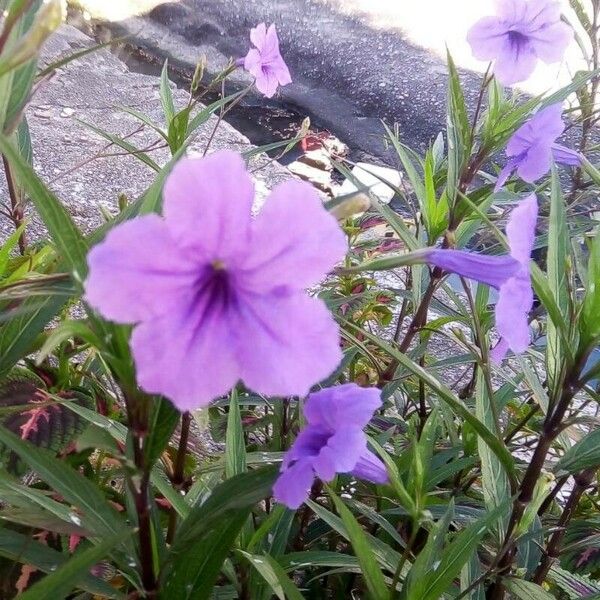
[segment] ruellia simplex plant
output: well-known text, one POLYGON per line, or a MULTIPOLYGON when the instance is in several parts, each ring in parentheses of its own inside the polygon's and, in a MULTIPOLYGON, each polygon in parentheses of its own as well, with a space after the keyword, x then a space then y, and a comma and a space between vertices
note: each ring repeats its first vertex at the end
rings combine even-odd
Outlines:
POLYGON ((0 598, 300 599, 369 598, 380 600, 600 598, 599 434, 596 415, 600 369, 600 244, 596 221, 600 176, 597 164, 600 2, 572 0, 568 9, 554 0, 498 0, 496 13, 473 24, 467 37, 476 58, 489 62, 475 107, 466 105, 458 71, 448 55, 447 127, 422 155, 402 144, 397 126, 386 125, 387 142, 395 150, 403 177, 400 187, 384 180, 407 209, 400 215, 355 181, 350 161, 337 160, 337 169, 359 187, 359 193, 325 202, 309 184, 291 178, 273 189, 255 216, 254 161, 262 150, 288 152, 306 133, 244 154, 210 147, 227 112, 253 89, 269 97, 293 80, 281 54, 275 25, 253 27, 248 50, 207 85, 202 61, 191 82, 189 102, 178 107, 164 69, 160 87, 164 124, 132 109, 124 109, 157 135, 157 143, 145 150, 94 125, 95 132, 157 172, 153 184, 134 201, 114 201, 115 211, 99 229, 84 232, 33 167, 26 107, 37 85, 89 48, 40 70, 36 63, 41 46, 63 21, 62 1, 0 0, 0 148, 6 177, 4 215, 15 227, 0 249, 0 598), (576 43, 587 66, 558 92, 530 98, 506 87, 527 80, 540 60, 553 65, 576 43), (228 96, 223 82, 238 68, 250 73, 253 84, 228 96), (44 224, 48 239, 32 239, 27 216, 33 210, 44 224), (201 155, 187 152, 201 127, 211 131, 201 155), (171 160, 159 166, 150 155, 157 146, 169 149, 171 160), (206 88, 224 91, 211 105, 202 104, 206 88))

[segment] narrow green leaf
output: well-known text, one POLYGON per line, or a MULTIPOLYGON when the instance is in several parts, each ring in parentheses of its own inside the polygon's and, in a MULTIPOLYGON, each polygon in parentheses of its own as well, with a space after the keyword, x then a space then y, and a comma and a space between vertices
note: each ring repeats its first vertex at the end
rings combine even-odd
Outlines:
POLYGON ((584 347, 590 342, 597 339, 600 335, 600 233, 597 233, 591 244, 587 273, 587 287, 583 304, 583 308, 580 323, 580 333, 584 347))
POLYGON ((589 433, 574 445, 569 448, 556 464, 553 470, 556 473, 565 473, 574 474, 584 470, 600 466, 600 429, 595 429, 589 433))
POLYGON ((109 554, 111 550, 132 533, 129 529, 125 528, 119 534, 110 537, 97 545, 77 553, 59 568, 32 586, 24 593, 19 596, 19 600, 54 600, 67 597, 73 590, 80 587, 86 573, 95 565, 109 554))
POLYGON ((225 462, 225 472, 227 479, 246 471, 246 448, 240 411, 237 390, 234 388, 230 396, 230 401, 226 435, 225 462))
POLYGON ((175 115, 175 109, 173 95, 170 86, 168 67, 168 61, 166 59, 161 72, 160 89, 160 98, 167 125, 168 127, 175 115))
MULTIPOLYGON (((29 537, 7 528, 1 528, 0 533, 0 556, 19 563, 31 565, 45 573, 52 573, 66 563, 68 559, 65 555, 29 537)), ((82 574, 78 584, 81 589, 104 598, 124 598, 123 594, 112 588, 109 584, 98 578, 87 574, 82 574)))
POLYGON ((275 595, 281 600, 304 600, 302 595, 293 581, 289 578, 281 565, 269 555, 254 555, 243 551, 239 551, 240 555, 250 562, 250 563, 262 577, 272 590, 275 595))
POLYGON ((161 168, 149 155, 118 135, 112 134, 96 126, 81 119, 77 119, 77 121, 98 135, 112 144, 122 149, 148 166, 156 172, 160 172, 161 168))
POLYGON ((105 497, 92 481, 84 477, 74 470, 66 463, 55 457, 53 453, 35 446, 28 442, 23 440, 0 425, 0 442, 12 450, 37 473, 39 477, 49 485, 55 491, 63 496, 65 500, 81 510, 88 524, 97 534, 111 536, 122 532, 125 523, 120 514, 107 503, 105 497))
MULTIPOLYGON (((561 314, 566 316, 568 308, 567 264, 568 254, 568 233, 564 201, 560 187, 560 180, 554 167, 552 173, 551 200, 547 258, 547 278, 550 291, 561 314)), ((547 325, 547 342, 546 365, 549 379, 551 383, 550 388, 553 391, 560 380, 560 375, 565 367, 563 348, 560 334, 551 318, 547 325)))
POLYGON ((339 514, 345 526, 353 548, 361 567, 363 577, 365 581, 370 597, 374 600, 388 600, 389 594, 383 575, 377 562, 371 551, 370 545, 360 525, 352 513, 345 505, 341 499, 329 489, 329 494, 332 499, 339 514))
POLYGON ((208 600, 211 596, 214 583, 218 576, 224 562, 255 504, 271 494, 272 485, 277 475, 277 469, 272 467, 248 472, 231 478, 216 487, 209 498, 202 505, 193 507, 188 516, 180 526, 167 563, 163 568, 162 577, 161 598, 168 599, 175 598, 183 600, 208 600))
POLYGON ((86 257, 87 253, 87 245, 81 233, 72 220, 68 212, 60 202, 47 188, 28 163, 19 153, 11 141, 5 135, 0 135, 0 153, 4 154, 9 162, 20 184, 27 193, 47 228, 58 250, 73 272, 78 283, 82 284, 87 271, 86 257))
MULTIPOLYGON (((511 495, 508 477, 498 458, 480 436, 478 438, 478 453, 481 460, 482 482, 482 487, 485 504, 488 511, 492 511, 501 505, 508 506, 508 501, 511 495)), ((498 413, 491 404, 495 400, 489 397, 482 370, 478 368, 477 375, 475 399, 476 405, 476 415, 480 421, 486 425, 490 430, 494 431, 497 425, 494 421, 494 414, 498 413)), ((502 515, 495 525, 499 541, 503 540, 506 523, 506 515, 502 515)), ((503 439, 498 435, 499 440, 503 439)))
POLYGON ((534 583, 522 579, 514 578, 504 578, 503 582, 507 590, 516 598, 522 600, 555 600, 555 597, 540 586, 534 583))

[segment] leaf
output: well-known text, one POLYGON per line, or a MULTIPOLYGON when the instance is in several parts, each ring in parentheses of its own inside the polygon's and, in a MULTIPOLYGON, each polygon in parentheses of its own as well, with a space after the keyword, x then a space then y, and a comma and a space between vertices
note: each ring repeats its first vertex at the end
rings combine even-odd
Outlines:
POLYGON ((0 134, 0 153, 4 154, 9 162, 19 183, 27 193, 47 228, 59 252, 75 276, 77 283, 81 285, 84 281, 87 270, 86 256, 87 252, 87 244, 65 208, 60 202, 47 188, 31 167, 14 146, 8 138, 0 134))
POLYGON ((166 59, 161 72, 160 89, 160 98, 167 126, 169 126, 175 115, 175 109, 172 91, 171 92, 168 70, 168 61, 166 59))
POLYGON ((188 130, 191 106, 188 106, 176 114, 170 122, 168 130, 168 139, 171 150, 174 154, 182 145, 186 139, 188 130))
POLYGON ((588 344, 600 336, 600 320, 597 315, 600 315, 600 233, 597 233, 591 245, 587 273, 587 285, 580 322, 580 333, 583 347, 587 347, 588 344))
POLYGON ((164 398, 154 398, 152 402, 152 413, 149 426, 149 432, 145 444, 146 462, 150 465, 154 465, 166 448, 177 426, 180 416, 179 412, 170 401, 164 398))
POLYGON ((92 131, 112 144, 125 150, 131 156, 138 159, 156 172, 160 172, 161 168, 147 153, 142 151, 131 143, 119 136, 106 131, 96 126, 81 119, 75 119, 80 123, 92 131))
POLYGON ((228 418, 227 423, 225 457, 225 472, 227 479, 246 471, 246 451, 245 442, 238 399, 237 390, 235 389, 231 392, 228 418))
MULTIPOLYGON (((9 414, 0 420, 2 425, 20 437, 39 447, 48 449, 56 453, 64 449, 83 428, 83 422, 63 405, 55 401, 49 396, 43 381, 26 369, 15 369, 0 380, 0 410, 10 410, 9 414)), ((5 462, 13 473, 18 467, 18 457, 11 452, 6 452, 6 448, 0 443, 0 462, 5 462)), ((69 401, 90 405, 91 399, 82 392, 70 395, 69 401)))
POLYGON ((274 466, 248 472, 231 478, 216 487, 208 499, 202 505, 193 507, 186 519, 180 525, 167 563, 163 568, 161 592, 161 598, 168 599, 175 598, 183 600, 204 600, 211 597, 212 589, 222 567, 223 563, 255 504, 271 494, 272 485, 277 475, 277 470, 274 466))
POLYGON ((440 526, 436 527, 434 535, 429 538, 425 548, 430 547, 430 560, 423 564, 421 556, 428 557, 425 549, 418 556, 407 580, 404 593, 407 600, 417 599, 424 600, 438 600, 450 587, 455 578, 459 576, 461 569, 474 554, 479 544, 485 535, 501 515, 506 511, 511 503, 507 502, 473 523, 454 536, 451 542, 444 547, 440 553, 440 541, 436 536, 445 536, 449 523, 448 518, 442 520, 440 526), (418 563, 419 567, 413 576, 410 576, 418 563))
POLYGON ((600 466, 600 429, 595 429, 589 433, 582 439, 568 449, 556 464, 553 470, 556 473, 564 473, 575 474, 581 471, 600 466))
POLYGON ((373 555, 368 541, 360 525, 352 513, 345 505, 339 497, 329 490, 329 494, 333 501, 337 511, 340 515, 345 526, 354 551, 361 567, 362 575, 364 579, 371 598, 375 600, 387 600, 389 596, 388 590, 384 580, 383 575, 377 562, 373 555))
MULTIPOLYGON (((508 506, 508 501, 511 495, 509 482, 505 471, 497 456, 492 452, 490 447, 478 436, 478 453, 481 460, 482 482, 482 488, 485 504, 488 511, 492 511, 501 505, 508 506)), ((494 416, 498 409, 491 406, 495 399, 490 398, 482 370, 478 368, 477 375, 475 396, 476 414, 480 421, 493 431, 497 425, 494 421, 494 416)), ((506 525, 506 515, 502 515, 496 525, 496 531, 499 543, 503 538, 506 525)), ((502 439, 499 434, 498 439, 502 439)))
POLYGON ((289 578, 281 565, 269 555, 254 555, 246 552, 240 551, 240 555, 246 558, 267 583, 270 587, 275 595, 281 600, 305 600, 293 581, 289 578))
POLYGON ((131 536, 131 530, 124 528, 118 535, 114 535, 94 546, 76 554, 56 570, 35 584, 26 592, 19 596, 20 600, 54 600, 67 597, 73 589, 80 587, 80 583, 88 571, 101 560, 116 546, 127 537, 131 536))
POLYGON ((0 425, 0 441, 20 456, 53 490, 62 495, 64 499, 82 511, 90 527, 98 535, 112 536, 121 532, 124 528, 125 522, 119 513, 108 504, 104 496, 91 480, 87 479, 74 470, 65 462, 58 459, 49 451, 35 447, 30 443, 23 440, 0 425))
MULTIPOLYGON (((554 167, 552 173, 551 201, 547 258, 547 279, 551 293, 561 314, 566 316, 568 309, 568 284, 566 279, 568 250, 568 231, 565 210, 565 206, 560 187, 560 181, 554 167)), ((546 364, 549 379, 551 384, 549 388, 553 391, 559 383, 561 378, 560 374, 565 367, 561 337, 551 318, 547 325, 547 341, 546 364)))
MULTIPOLYGON (((29 564, 46 573, 51 573, 67 562, 68 558, 62 553, 26 536, 4 527, 0 532, 0 555, 10 560, 24 564, 29 564)), ((79 581, 80 588, 103 598, 125 598, 122 594, 100 579, 88 574, 81 574, 79 581)))
POLYGON ((507 590, 518 599, 525 600, 555 600, 555 597, 540 586, 531 582, 516 578, 504 578, 503 582, 507 590))
POLYGON ((587 577, 571 573, 553 564, 547 577, 551 581, 572 600, 584 600, 582 599, 597 600, 600 598, 600 584, 587 577))
MULTIPOLYGON (((366 532, 365 536, 369 544, 370 551, 376 559, 379 564, 390 573, 394 573, 396 567, 401 557, 401 555, 387 544, 381 540, 366 532)), ((319 518, 323 520, 326 524, 346 539, 350 541, 350 535, 342 519, 312 500, 308 500, 307 504, 319 518)))

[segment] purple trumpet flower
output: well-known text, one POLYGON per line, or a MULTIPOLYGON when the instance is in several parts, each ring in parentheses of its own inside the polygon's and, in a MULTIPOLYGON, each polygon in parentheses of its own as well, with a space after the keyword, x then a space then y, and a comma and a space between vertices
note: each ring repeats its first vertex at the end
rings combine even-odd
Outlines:
POLYGON ((536 196, 532 194, 520 203, 511 213, 506 229, 506 233, 511 254, 507 256, 488 256, 466 251, 446 249, 434 249, 426 252, 426 262, 447 271, 491 286, 500 291, 495 308, 496 327, 501 337, 499 344, 492 350, 491 357, 494 362, 501 362, 509 349, 516 353, 524 352, 531 341, 527 316, 533 304, 533 295, 529 266, 535 238, 535 230, 538 213, 538 205, 536 196))
POLYGON ((567 47, 573 38, 573 31, 567 24, 561 21, 561 12, 560 3, 555 0, 496 0, 496 16, 483 17, 469 30, 467 38, 475 58, 486 61, 495 60, 494 73, 499 82, 506 86, 526 80, 533 72, 538 59, 549 64, 561 61, 567 47))
POLYGON ((251 29, 250 37, 252 44, 256 47, 251 49, 243 60, 244 68, 255 77, 257 89, 268 98, 274 96, 279 85, 284 86, 292 82, 291 76, 288 68, 280 53, 278 37, 274 23, 267 28, 265 24, 261 23, 255 28, 251 29))
POLYGON ((315 476, 326 482, 332 481, 337 473, 350 473, 359 478, 375 483, 383 484, 388 481, 387 471, 381 460, 369 450, 363 429, 368 424, 377 408, 381 406, 381 390, 374 388, 362 388, 355 384, 347 384, 321 390, 309 396, 304 407, 304 413, 307 423, 284 458, 280 475, 273 488, 275 500, 295 510, 308 498, 315 476))
POLYGON ((562 117, 562 105, 558 103, 541 110, 515 132, 507 144, 506 151, 508 162, 499 174, 495 189, 499 190, 515 170, 524 181, 532 183, 546 174, 550 169, 552 161, 566 165, 577 166, 581 165, 581 157, 579 153, 554 142, 564 131, 565 127, 562 117))
POLYGON ((344 257, 348 241, 334 218, 328 214, 314 188, 305 182, 287 181, 274 188, 257 218, 250 218, 255 186, 240 154, 225 150, 203 158, 184 158, 177 163, 164 186, 163 217, 152 213, 117 225, 88 255, 89 275, 85 283, 85 301, 107 319, 134 326, 131 342, 138 383, 147 392, 166 396, 182 411, 197 408, 228 392, 240 379, 252 390, 271 396, 303 395, 334 370, 342 359, 338 327, 323 301, 308 295, 304 290, 316 284, 344 257))

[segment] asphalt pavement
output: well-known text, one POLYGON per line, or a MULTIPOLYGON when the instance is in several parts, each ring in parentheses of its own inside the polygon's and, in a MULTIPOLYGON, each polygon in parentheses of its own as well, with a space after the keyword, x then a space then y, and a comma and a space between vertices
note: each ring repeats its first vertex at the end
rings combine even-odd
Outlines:
MULTIPOLYGON (((221 56, 242 57, 249 49, 249 29, 262 21, 277 24, 282 54, 289 66, 294 82, 283 88, 271 103, 256 96, 248 101, 259 109, 267 106, 295 109, 299 115, 309 115, 317 126, 328 129, 353 149, 355 158, 375 157, 392 165, 394 152, 385 147, 382 120, 398 127, 402 141, 419 150, 425 149, 445 127, 447 71, 443 54, 445 42, 457 51, 459 64, 464 66, 462 77, 468 104, 474 107, 481 82, 481 73, 471 70, 485 67, 472 61, 464 38, 469 25, 489 10, 490 0, 183 0, 169 2, 159 0, 119 0, 119 25, 128 33, 144 30, 139 43, 158 59, 168 56, 176 63, 181 55, 196 57, 195 48, 213 48, 221 56), (143 26, 138 18, 126 19, 128 3, 132 14, 144 9, 143 26)), ((551 71, 542 74, 541 89, 548 81, 555 85, 558 77, 551 71)), ((193 70, 193 60, 179 60, 179 68, 193 70)), ((79 0, 85 4, 107 5, 99 0, 79 0)))

